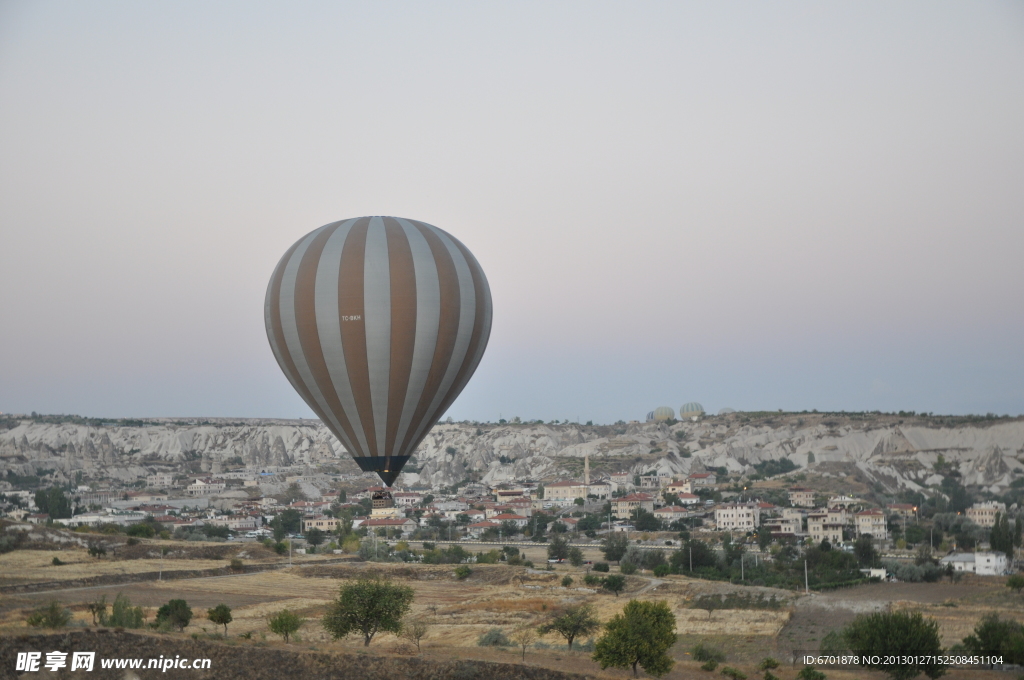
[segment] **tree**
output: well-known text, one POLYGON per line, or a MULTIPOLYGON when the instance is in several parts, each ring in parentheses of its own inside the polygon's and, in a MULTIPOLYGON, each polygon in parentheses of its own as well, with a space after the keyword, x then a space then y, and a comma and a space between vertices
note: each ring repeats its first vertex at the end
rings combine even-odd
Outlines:
POLYGON ((301 523, 302 515, 297 509, 288 509, 278 514, 270 524, 274 531, 275 540, 279 541, 289 534, 297 534, 301 529, 301 523))
POLYGON ((584 556, 581 549, 576 546, 569 547, 568 555, 568 559, 571 565, 575 567, 578 567, 582 565, 584 561, 584 556))
POLYGON ((625 588, 625 576, 621 575, 610 575, 603 579, 602 586, 603 588, 612 592, 617 596, 625 588))
POLYGON ((675 619, 666 603, 632 600, 625 607, 622 613, 617 615, 605 625, 605 634, 597 641, 593 658, 604 669, 608 667, 625 668, 632 667, 634 677, 638 676, 637 665, 641 667, 648 673, 657 677, 665 674, 675 665, 667 651, 676 643, 675 619))
POLYGON ((325 534, 320 528, 313 527, 306 530, 305 537, 307 543, 315 548, 324 542, 325 538, 325 534))
POLYGON ((72 510, 71 501, 68 499, 63 490, 55 486, 48 489, 41 489, 36 491, 34 500, 41 513, 48 514, 51 519, 69 518, 72 517, 72 510))
POLYGON ((534 642, 537 638, 536 630, 532 627, 524 625, 515 629, 509 638, 522 649, 522 661, 525 661, 525 653, 528 646, 534 642))
POLYGON ((106 613, 107 606, 106 595, 102 595, 100 599, 87 604, 87 609, 93 617, 93 625, 97 625, 98 623, 106 613))
POLYGON ((625 553, 628 547, 628 540, 625 533, 621 532, 612 532, 607 535, 602 543, 601 550, 605 557, 609 561, 619 561, 625 553))
POLYGON ((1024 575, 1018 574, 1014 574, 1007 579, 1006 583, 1007 587, 1013 590, 1019 595, 1024 588, 1024 575))
POLYGON ((660 531, 662 523, 657 516, 652 513, 639 509, 636 514, 634 521, 635 526, 638 531, 660 531))
POLYGON ((869 567, 873 566, 877 558, 877 553, 874 547, 871 535, 865 534, 858 538, 854 546, 854 553, 858 560, 859 564, 863 567, 869 567))
POLYGON ((557 616, 550 622, 538 628, 538 634, 544 635, 555 631, 567 640, 568 651, 572 651, 572 645, 575 638, 581 635, 587 635, 597 630, 600 626, 599 620, 594 617, 592 607, 588 604, 568 607, 562 614, 557 616))
POLYGON ((406 639, 415 644, 418 653, 419 652, 422 638, 426 635, 429 629, 427 622, 423 619, 415 619, 402 627, 401 636, 406 639))
POLYGON ((884 661, 886 655, 916 657, 921 663, 901 665, 873 664, 869 663, 864 665, 887 673, 895 680, 909 680, 923 672, 930 678, 937 678, 943 674, 945 667, 932 656, 942 654, 937 622, 933 619, 926 619, 919 613, 901 612, 897 611, 860 615, 847 627, 845 634, 851 653, 865 659, 875 657, 884 661))
POLYGON ((106 554, 106 549, 102 544, 94 542, 90 542, 87 551, 89 555, 97 558, 97 559, 106 554))
POLYGON ((192 611, 184 599, 172 599, 166 604, 160 607, 157 613, 156 619, 158 623, 166 622, 170 625, 177 626, 180 632, 188 625, 193 615, 192 611))
POLYGON ((70 610, 66 609, 58 600, 54 599, 44 606, 33 611, 27 618, 27 623, 29 626, 55 629, 66 627, 72 618, 72 614, 70 610))
POLYGON ((230 607, 222 603, 211 609, 207 610, 208 619, 215 624, 224 626, 224 634, 227 638, 227 626, 233 619, 230 607))
POLYGON ((133 607, 128 596, 122 593, 118 593, 112 606, 110 617, 106 615, 105 611, 99 614, 100 623, 105 626, 136 629, 140 628, 144 625, 145 615, 142 606, 133 607))
POLYGON ((268 618, 268 625, 272 633, 283 636, 285 643, 288 643, 290 635, 296 632, 301 628, 305 621, 302 617, 286 608, 268 618))
POLYGON ((338 598, 330 607, 322 620, 322 626, 337 640, 357 631, 364 636, 364 646, 368 646, 377 632, 383 631, 398 634, 401 630, 403 617, 409 611, 414 595, 412 588, 404 585, 393 584, 387 580, 377 578, 361 579, 355 583, 342 586, 338 598))
POLYGON ((548 546, 547 550, 549 559, 556 559, 563 560, 567 558, 569 553, 569 545, 567 540, 560 535, 555 534, 548 546))
POLYGON ((1024 664, 1024 625, 1011 619, 1000 620, 998 614, 992 613, 982 618, 976 626, 973 633, 962 641, 964 645, 971 653, 978 655, 1000 655, 1004 657, 1003 662, 1010 664, 1024 664))

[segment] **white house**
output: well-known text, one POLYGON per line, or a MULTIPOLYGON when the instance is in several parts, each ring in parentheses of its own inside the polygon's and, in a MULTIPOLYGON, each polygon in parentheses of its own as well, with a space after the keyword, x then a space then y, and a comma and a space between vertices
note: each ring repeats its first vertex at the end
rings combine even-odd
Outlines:
POLYGON ((952 564, 956 571, 975 573, 979 575, 1003 575, 1007 570, 1008 566, 1006 554, 994 551, 992 552, 962 553, 954 553, 941 559, 939 563, 943 565, 952 564))
POLYGON ((754 503, 745 504, 729 503, 718 506, 715 510, 715 518, 717 529, 753 531, 760 525, 760 508, 754 503))

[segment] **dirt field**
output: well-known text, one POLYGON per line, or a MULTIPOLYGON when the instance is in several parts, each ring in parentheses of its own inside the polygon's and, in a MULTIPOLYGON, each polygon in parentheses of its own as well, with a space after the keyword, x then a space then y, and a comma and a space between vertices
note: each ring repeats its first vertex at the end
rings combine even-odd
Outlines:
MULTIPOLYGON (((463 581, 455 579, 453 566, 360 563, 328 564, 310 559, 290 568, 254 573, 57 590, 0 596, 0 634, 24 634, 27 612, 54 598, 73 608, 78 627, 92 624, 84 605, 106 594, 108 603, 122 591, 153 620, 156 608, 173 598, 184 598, 196 614, 182 636, 206 639, 220 629, 206 619, 206 610, 224 602, 234 610, 228 634, 233 644, 284 647, 282 640, 268 631, 266 616, 287 607, 308 619, 289 649, 364 653, 361 641, 354 638, 333 642, 317 622, 345 581, 379 572, 409 584, 416 592, 411 616, 428 621, 429 631, 423 642, 422 656, 440 661, 461 658, 517 663, 521 650, 510 648, 482 648, 477 645, 478 636, 495 627, 508 633, 518 625, 539 626, 561 606, 589 602, 602 621, 614 616, 630 598, 667 601, 676 618, 679 641, 671 652, 678 663, 668 678, 684 679, 718 677, 699 670, 699 664, 689 659, 688 651, 701 640, 727 651, 727 664, 742 669, 750 678, 760 677, 755 665, 769 654, 785 664, 777 675, 786 680, 794 678, 798 668, 789 666, 794 650, 815 650, 828 631, 843 626, 860 613, 892 607, 919 610, 938 620, 945 645, 967 636, 980 617, 991 610, 1024 621, 1024 598, 1012 596, 999 579, 968 579, 958 584, 877 584, 813 595, 765 588, 746 588, 676 576, 653 578, 650 574, 627 577, 627 589, 620 597, 580 586, 586 571, 559 564, 553 572, 500 565, 474 565, 472 575, 463 581), (775 610, 707 610, 691 608, 695 598, 707 594, 720 594, 737 590, 775 596, 783 605, 775 610), (574 578, 573 588, 561 588, 561 578, 568 574, 574 578), (251 632, 248 641, 238 637, 251 632)), ((60 551, 16 551, 0 557, 1 578, 32 578, 32 570, 63 574, 78 579, 97 573, 128 573, 133 569, 153 568, 149 557, 132 560, 93 560, 82 550, 60 551), (69 563, 65 568, 48 566, 54 555, 69 563)), ((621 671, 601 671, 586 652, 565 650, 564 641, 552 634, 540 641, 547 647, 527 650, 526 664, 600 677, 625 677, 621 671)), ((409 643, 386 633, 375 638, 369 652, 405 655, 415 652, 409 643)), ((880 678, 884 676, 860 671, 827 670, 829 679, 880 678)), ((989 677, 985 672, 956 670, 947 677, 989 677)), ((209 563, 223 567, 224 561, 198 559, 181 561, 191 567, 209 563)), ((543 545, 526 551, 538 564, 545 557, 543 545)))

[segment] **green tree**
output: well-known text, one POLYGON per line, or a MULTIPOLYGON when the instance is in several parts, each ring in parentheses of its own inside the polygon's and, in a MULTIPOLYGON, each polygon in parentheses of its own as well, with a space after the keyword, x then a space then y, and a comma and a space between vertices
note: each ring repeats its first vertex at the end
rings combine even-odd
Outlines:
POLYGON ((126 534, 129 536, 139 538, 154 538, 156 531, 152 524, 141 522, 129 526, 126 530, 126 534))
POLYGON ((41 489, 36 491, 34 500, 41 513, 48 514, 50 518, 55 519, 68 518, 72 517, 72 508, 71 501, 68 499, 63 490, 55 486, 47 489, 41 489))
POLYGON ((877 559, 877 553, 874 547, 871 535, 863 535, 856 540, 854 547, 854 553, 859 563, 863 567, 872 567, 877 559))
POLYGON ((624 575, 610 575, 602 580, 602 586, 603 588, 612 592, 617 596, 624 589, 626 580, 624 575))
POLYGON ((1007 587, 1013 590, 1018 594, 1024 589, 1024 575, 1020 574, 1014 574, 1009 577, 1006 582, 1007 587))
POLYGON ((227 638, 227 626, 233 619, 230 607, 222 603, 213 608, 207 610, 208 619, 215 624, 224 626, 224 634, 227 638))
POLYGON ((364 646, 368 646, 377 632, 383 631, 397 634, 401 631, 402 619, 409 610, 415 594, 411 587, 392 583, 385 579, 373 578, 360 580, 353 584, 342 586, 338 598, 330 607, 322 620, 323 627, 337 640, 355 632, 360 632, 364 639, 364 646))
POLYGON ((556 534, 551 540, 547 549, 549 559, 558 559, 563 560, 567 558, 569 554, 569 546, 568 542, 563 536, 556 534))
POLYGON ((72 614, 70 610, 66 609, 58 600, 53 599, 48 604, 33 611, 27 618, 27 624, 32 627, 38 627, 55 629, 66 627, 72 618, 72 614))
POLYGON ((193 615, 192 611, 184 599, 172 599, 166 604, 160 607, 155 618, 160 623, 166 622, 170 625, 176 626, 181 632, 189 623, 193 615))
POLYGON ((962 641, 964 645, 971 653, 978 655, 1002 655, 1006 664, 1024 664, 1024 625, 1011 619, 1000 620, 998 614, 992 613, 982 618, 976 626, 973 633, 962 641))
POLYGON ((571 606, 548 623, 538 627, 539 634, 544 635, 552 632, 556 632, 566 639, 569 651, 571 651, 573 642, 576 637, 592 633, 600 627, 600 621, 594 617, 592 606, 584 604, 585 605, 571 606))
POLYGON ((106 613, 107 606, 106 595, 102 595, 100 599, 87 604, 87 609, 93 617, 93 625, 97 625, 102 620, 106 613))
POLYGON ((271 522, 271 526, 274 531, 275 540, 279 541, 289 534, 296 534, 300 532, 302 515, 297 509, 287 509, 276 516, 271 522))
POLYGON ((581 549, 576 546, 571 546, 568 552, 568 559, 571 565, 575 567, 580 567, 584 561, 584 556, 581 549))
POLYGON ((325 534, 320 528, 312 527, 306 530, 305 537, 307 543, 315 548, 323 543, 325 539, 325 534))
POLYGON ((908 680, 924 672, 929 678, 937 678, 943 674, 945 666, 929 658, 929 655, 940 655, 942 651, 938 630, 938 623, 933 619, 926 619, 919 613, 897 611, 860 615, 847 627, 845 634, 851 653, 863 657, 877 656, 884 660, 886 655, 912 656, 922 658, 922 663, 901 665, 877 664, 866 664, 867 667, 883 671, 896 680, 908 680))
POLYGON ((601 550, 607 560, 618 562, 625 554, 628 547, 628 540, 624 532, 611 532, 603 539, 601 550))
POLYGON ((639 509, 636 513, 634 520, 634 525, 638 531, 648 531, 653 532, 661 530, 662 524, 658 517, 652 513, 639 509))
POLYGON ((301 628, 305 621, 302 617, 286 608, 268 618, 268 626, 272 633, 280 635, 284 638, 285 643, 289 642, 290 635, 295 633, 301 628))
POLYGON ((667 652, 676 641, 675 619, 666 603, 632 600, 625 607, 622 613, 617 615, 605 625, 605 633, 596 643, 593 659, 604 669, 608 667, 625 668, 632 667, 634 677, 638 676, 638 665, 649 674, 658 677, 667 673, 675 664, 667 652))
POLYGON ((103 626, 137 629, 142 627, 145 619, 145 615, 141 606, 137 607, 133 607, 129 597, 122 593, 118 593, 112 606, 110 616, 106 615, 105 611, 100 614, 100 621, 103 626))

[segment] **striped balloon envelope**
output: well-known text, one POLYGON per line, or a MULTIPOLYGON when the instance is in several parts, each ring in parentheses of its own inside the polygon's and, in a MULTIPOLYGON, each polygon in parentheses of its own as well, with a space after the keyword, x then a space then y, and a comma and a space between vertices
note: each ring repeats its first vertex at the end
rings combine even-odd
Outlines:
POLYGON ((419 444, 467 384, 483 356, 491 329, 492 305, 487 279, 473 255, 461 242, 441 229, 415 220, 376 216, 355 218, 328 224, 304 236, 287 250, 272 274, 265 301, 265 322, 270 345, 281 368, 299 394, 350 453, 361 469, 375 472, 390 487, 419 444))

